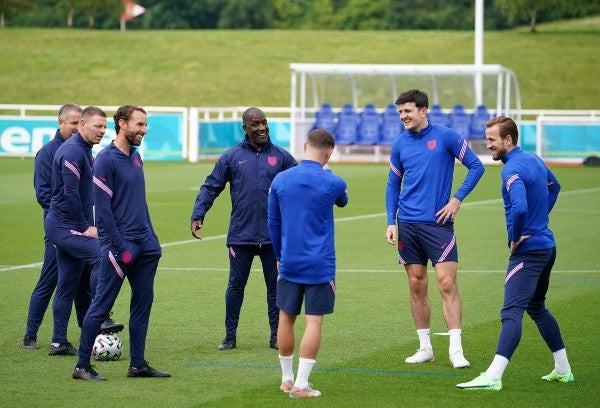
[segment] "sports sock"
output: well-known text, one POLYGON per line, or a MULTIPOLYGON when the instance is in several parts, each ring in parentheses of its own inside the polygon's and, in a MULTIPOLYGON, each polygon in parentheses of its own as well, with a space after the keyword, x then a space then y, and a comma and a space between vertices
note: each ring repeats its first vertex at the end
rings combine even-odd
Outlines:
POLYGON ((565 347, 553 353, 554 358, 555 362, 555 370, 560 374, 567 374, 571 372, 571 368, 568 360, 565 347))
POLYGON ((301 389, 304 389, 308 387, 308 379, 313 367, 316 362, 316 360, 304 358, 299 358, 299 362, 298 371, 294 386, 301 389))
POLYGON ((507 366, 509 361, 506 357, 496 354, 492 362, 486 371, 486 374, 489 379, 493 381, 497 381, 501 380, 503 373, 507 366))
POLYGON ((450 354, 454 354, 454 352, 460 351, 461 355, 463 351, 462 346, 461 336, 462 330, 460 329, 450 329, 449 331, 448 329, 449 337, 449 352, 450 354))
POLYGON ((282 369, 282 382, 290 381, 294 381, 293 366, 293 355, 287 356, 283 356, 279 355, 280 364, 282 369))
POLYGON ((418 329, 416 330, 420 343, 420 349, 424 349, 426 348, 431 350, 432 348, 431 342, 430 339, 430 329, 428 328, 426 329, 418 329))

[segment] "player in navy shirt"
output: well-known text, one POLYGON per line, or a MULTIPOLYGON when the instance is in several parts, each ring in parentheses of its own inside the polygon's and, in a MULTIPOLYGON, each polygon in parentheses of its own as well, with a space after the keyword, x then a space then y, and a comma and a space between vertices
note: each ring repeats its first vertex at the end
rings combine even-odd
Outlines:
MULTIPOLYGON (((106 130, 106 114, 99 108, 91 106, 82 110, 78 132, 62 144, 57 150, 54 156, 52 170, 52 197, 48 214, 45 219, 45 231, 49 239, 56 247, 56 254, 58 269, 57 287, 53 303, 54 327, 52 342, 49 355, 76 355, 77 351, 67 339, 67 329, 73 303, 81 279, 86 279, 89 288, 91 278, 82 273, 86 264, 91 267, 91 275, 96 275, 99 267, 99 244, 93 218, 92 177, 93 158, 91 153, 92 147, 100 142, 106 130)), ((93 292, 89 290, 85 299, 89 305, 93 292)), ((84 295, 80 292, 82 303, 84 295)))
POLYGON ((558 323, 545 304, 551 271, 556 258, 556 246, 552 231, 548 227, 550 212, 554 206, 560 190, 560 184, 551 171, 538 156, 524 151, 518 145, 518 127, 512 119, 502 116, 490 119, 486 124, 486 141, 494 160, 500 160, 505 164, 502 173, 502 190, 510 255, 504 285, 504 303, 501 313, 502 325, 494 359, 486 371, 470 382, 456 384, 461 389, 502 390, 502 375, 521 339, 523 313, 527 312, 537 326, 540 333, 554 357, 554 368, 550 374, 543 376, 542 380, 572 383, 574 379, 558 323))
MULTIPOLYGON (((45 219, 48 213, 52 196, 52 164, 55 152, 65 141, 77 132, 82 110, 79 105, 69 103, 60 107, 58 113, 58 128, 53 139, 42 147, 36 154, 34 164, 34 187, 37 200, 43 210, 43 219, 45 219)), ((28 349, 38 349, 37 334, 57 283, 56 249, 45 235, 44 240, 45 244, 44 259, 39 279, 31 295, 26 329, 22 347, 28 349)), ((83 279, 83 297, 75 295, 75 304, 77 317, 80 327, 90 302, 85 299, 89 290, 83 279)))
POLYGON ((326 166, 335 146, 334 137, 325 129, 317 129, 310 132, 304 146, 305 158, 298 166, 280 173, 273 179, 268 200, 268 224, 272 242, 278 262, 277 305, 280 309, 278 334, 279 356, 282 372, 282 382, 280 389, 295 398, 318 397, 320 392, 311 388, 308 380, 320 347, 322 322, 325 314, 333 313, 335 297, 335 272, 334 221, 333 206, 343 207, 348 203, 347 186, 342 178, 333 174, 326 166), (294 325, 301 308, 305 300, 306 327, 300 346, 300 355, 297 376, 295 380, 292 367, 295 342, 294 325))
POLYGON ((141 157, 135 147, 139 146, 147 130, 147 115, 143 108, 131 105, 125 105, 118 108, 114 116, 116 139, 98 154, 93 170, 94 196, 99 237, 101 245, 101 267, 97 291, 84 321, 81 336, 78 362, 72 374, 73 379, 90 380, 107 380, 91 367, 90 360, 93 344, 105 315, 111 310, 126 276, 131 287, 130 314, 130 364, 127 377, 170 377, 170 374, 151 368, 145 359, 145 347, 150 315, 154 294, 153 289, 155 276, 162 251, 151 221, 146 200, 144 172, 141 157))
POLYGON ((225 337, 218 347, 219 351, 236 348, 236 336, 245 289, 249 276, 253 260, 257 255, 262 263, 266 292, 270 330, 269 347, 277 349, 278 309, 276 305, 276 288, 277 272, 276 261, 267 226, 267 204, 269 187, 276 174, 296 165, 296 161, 290 153, 271 142, 267 119, 263 111, 255 107, 247 108, 242 116, 245 138, 238 145, 231 148, 222 154, 197 195, 192 214, 190 228, 193 236, 201 240, 199 230, 203 227, 205 216, 218 196, 229 182, 232 209, 226 244, 228 248, 230 264, 229 279, 225 295, 226 310, 225 321, 225 337))
POLYGON ((389 244, 397 244, 399 262, 405 266, 409 282, 411 309, 421 346, 414 355, 404 359, 408 363, 421 363, 435 360, 430 339, 430 323, 431 309, 428 294, 427 263, 430 259, 436 273, 438 287, 442 297, 442 308, 450 339, 449 358, 455 368, 469 367, 469 362, 464 357, 461 338, 461 317, 462 309, 457 280, 458 253, 453 224, 461 203, 473 189, 485 171, 482 163, 469 147, 468 142, 452 129, 430 124, 427 118, 428 98, 426 93, 418 90, 410 90, 401 94, 395 102, 406 131, 395 140, 392 146, 386 196, 387 224, 386 239, 389 244), (457 160, 469 170, 459 189, 451 196, 454 167, 457 160))

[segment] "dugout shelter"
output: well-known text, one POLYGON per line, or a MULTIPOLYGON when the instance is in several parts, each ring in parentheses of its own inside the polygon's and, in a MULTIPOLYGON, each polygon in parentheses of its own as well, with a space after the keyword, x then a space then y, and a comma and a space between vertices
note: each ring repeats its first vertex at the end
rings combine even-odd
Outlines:
POLYGON ((338 64, 316 63, 291 63, 289 67, 291 72, 290 103, 291 108, 290 139, 290 152, 297 158, 301 158, 306 136, 315 123, 315 115, 325 102, 338 111, 349 104, 355 109, 360 110, 369 104, 374 105, 382 113, 387 106, 395 101, 400 92, 409 89, 420 89, 428 92, 430 107, 437 104, 450 113, 452 107, 458 104, 463 105, 468 112, 475 112, 479 106, 486 106, 491 114, 511 116, 520 121, 521 99, 518 81, 514 72, 503 66, 492 64, 479 65, 457 64, 338 64))

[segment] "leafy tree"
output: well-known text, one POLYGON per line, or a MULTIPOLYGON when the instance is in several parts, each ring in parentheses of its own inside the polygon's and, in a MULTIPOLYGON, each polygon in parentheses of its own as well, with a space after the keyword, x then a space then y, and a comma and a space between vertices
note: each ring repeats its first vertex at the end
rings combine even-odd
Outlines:
POLYGON ((29 10, 34 9, 34 5, 31 0, 0 0, 0 28, 5 28, 5 16, 9 9, 20 10, 29 10))
POLYGON ((274 9, 271 1, 257 0, 228 0, 220 15, 218 23, 218 28, 227 29, 263 29, 270 28, 274 15, 274 9))
POLYGON ((346 6, 341 10, 336 19, 338 28, 358 30, 377 30, 390 28, 389 21, 385 18, 392 6, 392 0, 375 1, 369 0, 350 0, 346 6))

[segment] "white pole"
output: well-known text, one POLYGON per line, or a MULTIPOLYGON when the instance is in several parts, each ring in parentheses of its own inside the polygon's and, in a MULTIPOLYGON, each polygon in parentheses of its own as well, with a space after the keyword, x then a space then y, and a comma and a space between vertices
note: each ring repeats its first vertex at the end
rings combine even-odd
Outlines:
MULTIPOLYGON (((484 23, 484 0, 475 0, 475 39, 474 62, 476 67, 483 65, 483 45, 484 23)), ((475 77, 476 104, 478 105, 482 104, 482 75, 480 72, 476 72, 475 77)))

